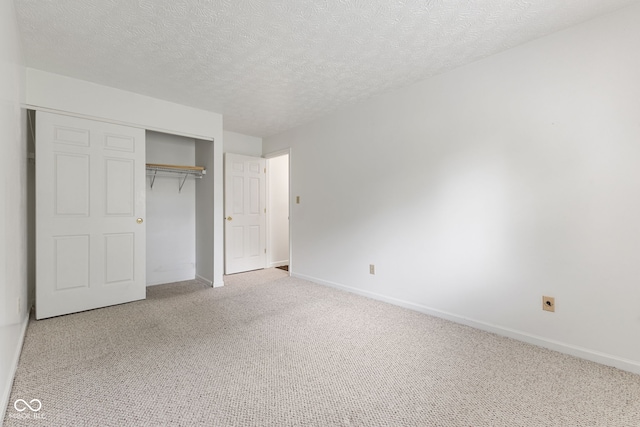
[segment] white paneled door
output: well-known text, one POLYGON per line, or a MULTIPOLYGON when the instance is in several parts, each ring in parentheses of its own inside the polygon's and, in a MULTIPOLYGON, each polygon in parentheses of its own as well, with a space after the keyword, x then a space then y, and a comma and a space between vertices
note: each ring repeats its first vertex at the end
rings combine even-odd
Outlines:
POLYGON ((225 172, 225 273, 230 274, 264 268, 266 261, 266 159, 226 153, 224 162, 225 172))
POLYGON ((40 319, 133 301, 145 298, 145 130, 37 111, 36 123, 36 318, 40 319))

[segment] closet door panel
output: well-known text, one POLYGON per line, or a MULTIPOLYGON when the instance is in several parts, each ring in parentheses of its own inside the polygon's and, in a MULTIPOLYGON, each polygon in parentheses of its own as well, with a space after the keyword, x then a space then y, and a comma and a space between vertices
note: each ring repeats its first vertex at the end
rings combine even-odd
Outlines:
POLYGON ((104 176, 105 188, 105 203, 107 216, 124 216, 133 217, 135 206, 135 162, 130 159, 123 159, 105 158, 104 176))
POLYGON ((56 291, 61 291, 80 288, 89 288, 89 260, 90 256, 88 235, 80 235, 70 236, 54 237, 52 249, 55 268, 54 279, 54 284, 56 291))
POLYGON ((54 209, 55 215, 59 217, 70 216, 89 217, 89 189, 90 175, 89 156, 85 154, 62 153, 56 152, 53 159, 54 163, 53 167, 54 191, 53 195, 55 207, 54 209))
POLYGON ((144 130, 44 112, 36 112, 36 316, 39 319, 143 299, 146 295, 145 278, 145 135, 144 130))
POLYGON ((117 234, 104 234, 105 250, 105 284, 112 284, 126 282, 130 282, 134 280, 134 270, 135 248, 135 238, 133 233, 121 233, 117 234))

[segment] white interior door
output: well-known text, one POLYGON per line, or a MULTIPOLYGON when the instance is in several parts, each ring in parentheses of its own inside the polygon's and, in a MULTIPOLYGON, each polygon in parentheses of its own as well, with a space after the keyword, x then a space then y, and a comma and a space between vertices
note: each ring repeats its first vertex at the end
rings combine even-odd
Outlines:
POLYGON ((230 274, 264 268, 266 263, 266 178, 265 159, 261 158, 225 153, 225 273, 230 274))
POLYGON ((146 298, 145 275, 145 136, 145 130, 37 111, 36 121, 36 318, 40 319, 142 299, 146 298))

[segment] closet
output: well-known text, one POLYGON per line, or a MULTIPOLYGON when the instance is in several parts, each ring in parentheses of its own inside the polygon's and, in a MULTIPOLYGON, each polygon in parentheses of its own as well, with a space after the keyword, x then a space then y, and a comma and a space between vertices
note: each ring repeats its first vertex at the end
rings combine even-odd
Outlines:
POLYGON ((98 120, 38 110, 35 115, 36 176, 35 181, 35 224, 36 318, 40 319, 144 299, 147 285, 189 280, 197 278, 213 286, 216 259, 222 256, 222 250, 215 254, 214 223, 215 199, 216 188, 211 175, 207 175, 207 166, 214 164, 214 142, 184 137, 98 120))
POLYGON ((206 172, 204 167, 196 165, 196 140, 189 138, 157 132, 146 131, 146 195, 147 225, 146 286, 194 279, 196 275, 196 187, 206 172))

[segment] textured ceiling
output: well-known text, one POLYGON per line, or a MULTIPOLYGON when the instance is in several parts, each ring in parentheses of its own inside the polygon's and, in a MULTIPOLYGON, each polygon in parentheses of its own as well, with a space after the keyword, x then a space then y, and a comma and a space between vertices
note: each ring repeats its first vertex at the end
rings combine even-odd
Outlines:
POLYGON ((256 136, 269 136, 312 120, 338 108, 451 69, 630 4, 637 0, 323 0, 15 0, 28 66, 143 94, 223 114, 225 129, 256 136))

